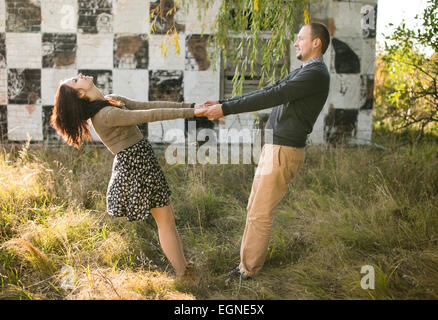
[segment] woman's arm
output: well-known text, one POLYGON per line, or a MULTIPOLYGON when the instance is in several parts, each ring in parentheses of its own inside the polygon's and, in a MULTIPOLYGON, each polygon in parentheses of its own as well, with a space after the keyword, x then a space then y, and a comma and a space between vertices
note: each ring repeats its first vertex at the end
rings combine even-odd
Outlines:
POLYGON ((152 101, 148 102, 144 101, 140 101, 115 94, 111 94, 104 97, 107 99, 110 99, 123 102, 128 109, 133 110, 145 110, 154 109, 175 108, 192 108, 194 104, 182 102, 158 101, 152 101))
POLYGON ((129 126, 149 122, 177 119, 180 118, 191 118, 195 116, 201 116, 204 111, 191 108, 167 108, 163 109, 141 110, 127 110, 115 107, 105 107, 99 112, 103 122, 106 126, 129 126))

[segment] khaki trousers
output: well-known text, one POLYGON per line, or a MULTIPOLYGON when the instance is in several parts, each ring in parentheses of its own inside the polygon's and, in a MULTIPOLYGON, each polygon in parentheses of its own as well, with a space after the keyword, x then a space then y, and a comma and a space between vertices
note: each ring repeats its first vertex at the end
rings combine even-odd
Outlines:
POLYGON ((265 144, 262 149, 257 169, 253 181, 252 188, 247 207, 247 213, 246 224, 242 240, 240 253, 241 261, 239 266, 241 271, 249 276, 253 276, 257 274, 262 267, 264 263, 270 238, 273 221, 273 212, 288 190, 288 184, 296 175, 304 160, 305 150, 286 146, 269 144, 265 144))

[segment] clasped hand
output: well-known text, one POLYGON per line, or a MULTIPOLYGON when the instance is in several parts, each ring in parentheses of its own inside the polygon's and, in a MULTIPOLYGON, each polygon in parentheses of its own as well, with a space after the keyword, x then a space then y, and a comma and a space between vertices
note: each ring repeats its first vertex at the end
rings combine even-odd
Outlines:
POLYGON ((222 104, 219 104, 219 101, 207 101, 202 104, 199 104, 195 105, 195 116, 198 117, 206 117, 211 121, 216 120, 223 117, 222 104))

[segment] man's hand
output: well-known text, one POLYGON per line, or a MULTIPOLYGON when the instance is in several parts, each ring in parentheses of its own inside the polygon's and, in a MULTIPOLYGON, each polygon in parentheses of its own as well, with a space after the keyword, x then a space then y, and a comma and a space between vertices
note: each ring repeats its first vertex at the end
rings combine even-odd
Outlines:
MULTIPOLYGON (((216 104, 211 106, 205 111, 204 116, 206 117, 211 121, 216 120, 220 118, 224 117, 222 109, 222 104, 216 104)), ((203 104, 206 105, 207 103, 207 102, 203 104)))
POLYGON ((205 101, 203 105, 207 106, 211 106, 219 104, 219 101, 205 101))

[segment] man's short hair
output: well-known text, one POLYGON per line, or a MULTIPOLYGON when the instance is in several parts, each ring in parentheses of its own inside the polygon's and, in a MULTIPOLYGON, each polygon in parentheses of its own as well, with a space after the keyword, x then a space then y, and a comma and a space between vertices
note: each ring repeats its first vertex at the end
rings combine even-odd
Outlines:
POLYGON ((326 51, 330 43, 330 34, 327 27, 323 24, 318 22, 310 22, 312 23, 307 24, 311 26, 311 30, 312 40, 318 38, 320 39, 322 44, 321 49, 323 55, 326 51))

